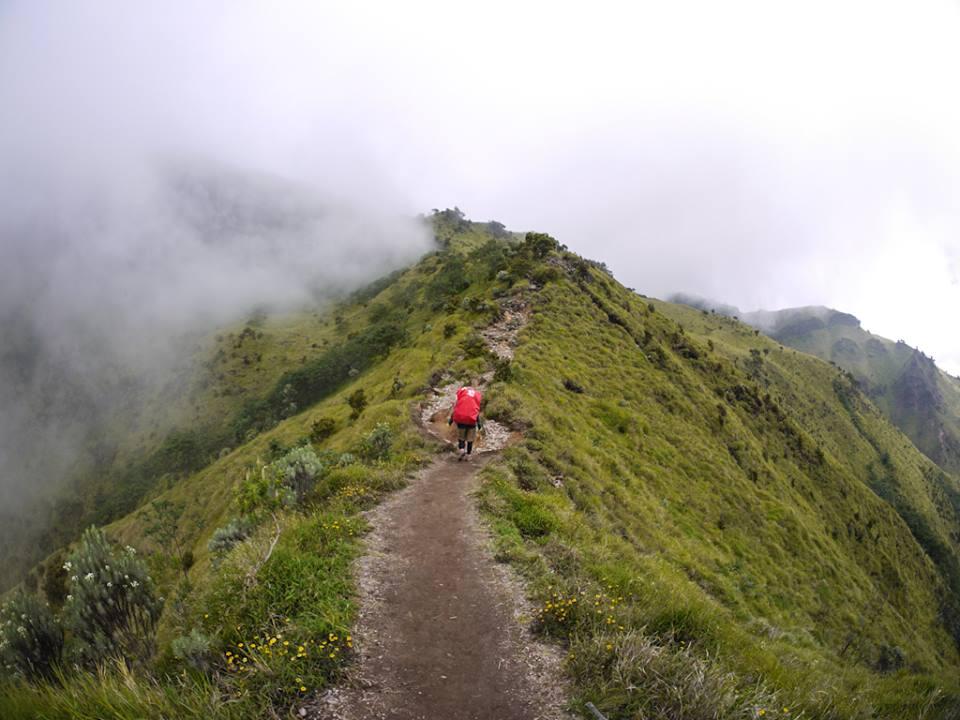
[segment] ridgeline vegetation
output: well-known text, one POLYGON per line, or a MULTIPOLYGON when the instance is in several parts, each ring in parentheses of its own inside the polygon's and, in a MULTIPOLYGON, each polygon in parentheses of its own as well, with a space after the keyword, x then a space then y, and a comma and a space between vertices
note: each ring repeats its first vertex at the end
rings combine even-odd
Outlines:
POLYGON ((485 414, 523 434, 521 441, 483 468, 478 504, 494 532, 498 559, 518 569, 538 607, 532 629, 564 649, 575 711, 592 702, 610 718, 960 718, 960 485, 893 425, 849 371, 784 346, 732 318, 644 297, 620 285, 602 264, 582 259, 543 233, 511 234, 499 223, 473 223, 457 209, 432 214, 437 251, 329 307, 288 317, 262 317, 212 336, 194 357, 196 368, 163 415, 131 429, 120 464, 75 489, 94 496, 52 511, 59 528, 45 537, 46 560, 7 565, 22 581, 7 595, 1 628, 1 717, 152 717, 252 718, 283 714, 337 682, 353 658, 355 591, 351 568, 367 526, 361 514, 432 459, 438 449, 420 434, 410 410, 440 383, 493 372, 485 414), (493 358, 480 334, 514 302, 531 310, 511 361, 493 358), (169 429, 148 442, 151 422, 169 429))

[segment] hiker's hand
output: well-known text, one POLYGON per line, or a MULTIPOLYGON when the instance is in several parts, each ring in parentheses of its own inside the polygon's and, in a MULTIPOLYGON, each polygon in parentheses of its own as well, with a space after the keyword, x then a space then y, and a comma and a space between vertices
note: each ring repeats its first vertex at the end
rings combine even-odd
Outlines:
POLYGON ((452 425, 452 423, 453 421, 452 418, 448 419, 448 426, 452 425))

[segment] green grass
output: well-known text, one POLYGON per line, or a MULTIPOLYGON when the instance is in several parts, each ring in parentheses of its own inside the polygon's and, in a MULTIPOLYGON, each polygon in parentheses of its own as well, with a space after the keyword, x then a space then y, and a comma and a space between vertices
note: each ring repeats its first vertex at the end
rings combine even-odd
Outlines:
MULTIPOLYGON (((932 359, 901 341, 896 342, 873 334, 862 328, 853 316, 822 308, 795 308, 769 314, 767 331, 779 343, 835 364, 851 373, 876 405, 890 421, 909 437, 919 449, 948 472, 960 473, 960 386, 957 381, 938 369, 932 359)), ((689 316, 688 309, 666 305, 666 312, 676 319, 689 316)), ((751 322, 756 318, 749 315, 745 318, 751 322)))
MULTIPOLYGON (((397 487, 435 453, 412 423, 413 408, 432 383, 494 370, 495 364, 471 339, 496 316, 498 302, 520 293, 534 309, 513 360, 488 390, 486 414, 524 431, 524 440, 485 469, 478 501, 496 536, 498 557, 524 574, 539 608, 534 628, 565 647, 576 708, 591 700, 610 717, 697 718, 807 717, 812 718, 956 718, 959 704, 957 626, 950 623, 955 587, 957 504, 949 483, 835 366, 779 345, 736 321, 641 297, 623 288, 596 266, 547 245, 519 254, 480 226, 448 213, 437 220, 437 237, 450 247, 346 300, 327 315, 268 320, 243 343, 263 343, 263 369, 226 354, 224 376, 267 403, 238 443, 206 466, 174 479, 157 497, 186 506, 178 527, 195 560, 184 587, 173 568, 154 561, 168 599, 159 632, 160 653, 131 676, 78 674, 65 678, 65 687, 8 685, 0 694, 2 717, 63 716, 62 707, 118 708, 110 717, 155 717, 128 698, 131 683, 172 717, 253 717, 285 712, 301 698, 336 682, 352 655, 347 640, 356 612, 350 568, 365 528, 357 513, 397 487), (257 531, 218 565, 206 550, 211 534, 237 514, 235 491, 246 475, 284 449, 305 441, 318 417, 334 420, 334 434, 315 444, 319 451, 356 453, 376 424, 387 423, 396 439, 384 462, 355 462, 326 476, 305 508, 262 517, 257 531), (401 331, 350 372, 311 386, 315 372, 389 318, 401 331), (184 674, 170 643, 194 630, 211 639, 208 675, 184 674), (346 397, 362 388, 371 404, 353 421, 346 397), (305 651, 300 658, 273 655, 285 639, 305 651), (287 413, 285 385, 306 390, 287 413), (216 694, 231 702, 216 712, 203 703, 216 694), (256 671, 233 670, 243 656, 256 671)), ((158 551, 134 512, 109 526, 111 536, 155 556, 158 551)), ((232 429, 242 407, 239 393, 198 411, 232 429)))
MULTIPOLYGON (((813 717, 900 717, 920 709, 937 686, 947 694, 932 706, 946 718, 960 703, 955 676, 957 645, 941 618, 945 597, 952 597, 949 574, 925 550, 905 518, 907 506, 944 545, 946 558, 957 557, 951 533, 957 521, 951 504, 940 502, 927 476, 936 470, 860 396, 851 411, 838 399, 835 381, 848 382, 829 364, 786 350, 737 322, 682 308, 670 308, 683 327, 597 272, 591 283, 557 282, 544 288, 513 366, 514 382, 487 393, 509 395, 509 412, 531 426, 524 446, 559 487, 524 479, 538 472, 501 467, 488 470, 483 504, 501 540, 500 555, 518 564, 546 603, 559 586, 565 595, 590 597, 604 587, 626 598, 613 617, 614 629, 571 621, 565 636, 581 701, 591 700, 617 718, 649 714, 634 674, 624 672, 622 654, 638 653, 635 633, 642 633, 641 647, 682 655, 666 664, 698 678, 711 676, 731 697, 716 707, 720 717, 746 717, 763 699, 813 717), (879 466, 886 451, 901 513, 872 490, 869 468, 879 466), (522 496, 534 507, 550 507, 550 530, 532 533, 522 496), (885 653, 896 647, 906 652, 905 666, 893 675, 877 672, 885 653), (610 661, 596 666, 596 648, 612 645, 610 661), (583 389, 581 394, 563 386, 567 378, 583 389)), ((688 717, 668 702, 664 717, 688 717)))

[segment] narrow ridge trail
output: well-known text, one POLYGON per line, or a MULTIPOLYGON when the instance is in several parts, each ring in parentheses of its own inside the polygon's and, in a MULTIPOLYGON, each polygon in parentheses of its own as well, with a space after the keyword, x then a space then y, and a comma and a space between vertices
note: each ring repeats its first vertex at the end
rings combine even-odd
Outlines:
POLYGON ((418 474, 406 487, 367 514, 373 530, 367 540, 367 553, 358 563, 361 608, 355 639, 360 658, 344 685, 327 693, 307 716, 341 720, 487 720, 527 720, 564 718, 565 687, 558 649, 538 643, 527 629, 532 612, 512 571, 494 560, 489 537, 480 520, 471 495, 478 485, 478 472, 496 453, 490 445, 470 462, 458 462, 453 454, 442 456, 418 474))
MULTIPOLYGON (((490 536, 480 520, 472 496, 479 483, 478 472, 502 449, 518 440, 520 436, 494 421, 488 421, 471 462, 458 462, 453 452, 439 457, 414 477, 408 486, 365 514, 373 530, 366 538, 366 553, 356 564, 361 605, 354 640, 360 656, 343 684, 327 692, 317 703, 300 711, 301 716, 335 720, 563 720, 570 717, 564 710, 567 694, 559 648, 539 643, 528 630, 533 612, 522 585, 510 568, 495 561, 490 536)), ((500 319, 482 332, 491 353, 503 360, 511 360, 519 331, 526 325, 531 311, 523 299, 508 301, 500 319)), ((455 400, 456 383, 434 390, 432 399, 421 404, 418 422, 426 435, 451 445, 445 421, 455 400)), ((490 374, 481 378, 481 387, 490 380, 490 374)))

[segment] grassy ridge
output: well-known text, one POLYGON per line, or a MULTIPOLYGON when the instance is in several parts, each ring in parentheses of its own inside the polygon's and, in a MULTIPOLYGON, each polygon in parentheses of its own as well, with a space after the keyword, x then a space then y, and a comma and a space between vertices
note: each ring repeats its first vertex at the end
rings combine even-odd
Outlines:
POLYGON ((754 322, 781 343, 833 363, 851 373, 881 411, 915 443, 918 448, 947 471, 955 474, 960 471, 960 388, 956 380, 937 368, 932 358, 900 341, 894 342, 866 331, 853 316, 824 308, 798 308, 774 313, 749 314, 745 317, 748 322, 754 322), (763 315, 761 323, 754 318, 763 315))
MULTIPOLYGON (((540 604, 534 627, 565 645, 578 703, 592 700, 611 717, 728 718, 785 717, 863 718, 956 717, 958 656, 951 602, 955 597, 957 504, 938 471, 835 367, 772 342, 739 322, 640 297, 619 285, 598 266, 565 252, 543 235, 519 246, 497 226, 473 224, 451 210, 433 218, 444 250, 344 302, 324 318, 287 319, 286 331, 306 353, 293 367, 276 363, 245 416, 223 412, 221 425, 242 442, 208 465, 177 480, 159 497, 185 507, 176 529, 194 560, 184 583, 135 512, 108 527, 111 536, 154 554, 156 575, 168 595, 160 631, 160 654, 120 683, 115 672, 70 677, 65 688, 9 686, 0 695, 0 715, 61 717, 73 712, 116 717, 255 717, 284 709, 335 680, 351 656, 347 639, 354 616, 349 568, 364 528, 357 515, 432 455, 411 421, 411 407, 443 376, 463 377, 496 368, 474 333, 497 316, 500 303, 520 298, 534 309, 512 364, 499 366, 486 413, 524 431, 524 441, 486 469, 480 502, 497 535, 499 558, 520 568, 540 604), (211 536, 237 513, 236 488, 262 462, 308 439, 318 418, 332 419, 334 434, 312 442, 319 452, 358 453, 368 433, 386 423, 395 439, 388 459, 351 462, 326 477, 308 506, 262 518, 257 531, 218 565, 207 549, 211 536), (170 645, 193 630, 213 639, 208 670, 191 680, 170 645), (266 659, 261 648, 281 635, 302 645, 309 659, 266 659), (241 656, 270 670, 241 683, 228 658, 241 656), (362 388, 370 404, 353 420, 346 398, 362 388)), ((251 341, 269 341, 272 320, 251 341)))
MULTIPOLYGON (((501 534, 504 554, 525 566, 552 609, 554 592, 566 598, 604 593, 625 597, 609 625, 585 631, 575 620, 561 634, 571 645, 572 665, 582 653, 611 646, 607 673, 584 677, 584 695, 616 716, 642 709, 627 689, 638 677, 618 669, 619 653, 637 652, 631 634, 640 629, 662 646, 687 652, 690 642, 719 660, 714 669, 740 677, 739 698, 717 711, 731 717, 757 703, 746 679, 759 677, 788 706, 818 716, 897 717, 922 705, 930 688, 941 682, 957 691, 951 675, 957 664, 956 631, 943 598, 953 599, 950 568, 956 559, 957 508, 928 481, 935 468, 862 397, 846 405, 838 392, 857 394, 850 380, 826 363, 788 351, 737 322, 675 307, 681 325, 595 270, 589 283, 566 280, 545 287, 514 365, 514 382, 490 390, 502 413, 530 426, 524 453, 490 473, 486 504, 501 534), (901 512, 873 490, 874 476, 883 467, 901 512), (908 521, 907 513, 936 540, 924 546, 908 521)), ((960 701, 956 694, 937 705, 944 712, 960 701)))

